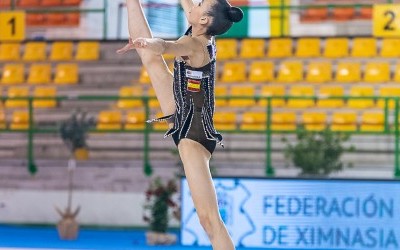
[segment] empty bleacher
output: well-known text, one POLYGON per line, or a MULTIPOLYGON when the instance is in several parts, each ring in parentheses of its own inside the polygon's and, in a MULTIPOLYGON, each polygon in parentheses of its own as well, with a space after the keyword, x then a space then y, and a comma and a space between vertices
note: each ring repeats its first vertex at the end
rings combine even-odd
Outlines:
MULTIPOLYGON (((376 100, 334 100, 322 98, 332 96, 397 96, 400 92, 400 66, 396 60, 398 39, 352 38, 309 38, 285 39, 221 39, 217 41, 219 62, 216 96, 282 96, 272 101, 271 128, 275 132, 293 130, 300 124, 311 130, 320 130, 327 127, 337 131, 360 131, 372 134, 353 138, 358 150, 367 153, 372 150, 386 156, 386 164, 390 165, 391 161, 387 156, 391 154, 393 147, 383 146, 376 148, 373 142, 380 141, 384 146, 389 137, 372 135, 385 130, 383 102, 376 100), (299 96, 317 96, 323 99, 287 100, 284 95, 299 96), (366 138, 373 139, 368 143, 366 138), (248 47, 256 47, 254 51, 248 47)), ((143 104, 140 100, 86 101, 77 101, 73 98, 79 95, 113 95, 122 97, 154 95, 146 70, 142 67, 138 56, 133 52, 120 57, 114 53, 123 43, 77 42, 29 42, 18 44, 0 43, 0 93, 4 96, 26 96, 49 97, 57 95, 69 96, 71 100, 57 101, 34 101, 34 123, 36 127, 56 126, 60 120, 67 118, 73 109, 82 107, 98 120, 97 128, 101 130, 116 129, 139 130, 144 128, 144 113, 143 104)), ((266 99, 250 100, 233 99, 216 101, 215 125, 224 132, 227 147, 216 158, 222 160, 232 159, 245 160, 249 156, 263 161, 265 149, 265 136, 258 134, 254 137, 248 135, 248 143, 243 143, 243 135, 228 133, 237 129, 257 133, 266 129, 266 99)), ((139 133, 106 134, 91 134, 89 142, 93 159, 129 159, 142 154, 143 135, 139 133)), ((0 104, 0 126, 12 129, 26 129, 28 125, 27 102, 19 100, 8 100, 0 104)), ((35 136, 35 155, 39 158, 56 158, 69 156, 57 134, 39 135, 35 136)), ((4 157, 24 157, 26 147, 25 134, 0 134, 0 138, 7 138, 7 143, 0 139, 0 155, 4 157)), ((157 159, 171 158, 172 142, 166 143, 160 134, 151 134, 152 155, 157 159)), ((283 165, 281 135, 273 135, 274 148, 273 158, 279 167, 283 165)), ((356 161, 355 165, 370 165, 384 157, 359 159, 354 153, 347 160, 356 161)), ((159 115, 158 101, 150 101, 151 117, 159 115)), ((166 129, 165 124, 152 125, 158 132, 166 129)), ((389 129, 393 129, 392 115, 389 122, 389 129)), ((389 103, 389 110, 393 110, 394 103, 389 103)))

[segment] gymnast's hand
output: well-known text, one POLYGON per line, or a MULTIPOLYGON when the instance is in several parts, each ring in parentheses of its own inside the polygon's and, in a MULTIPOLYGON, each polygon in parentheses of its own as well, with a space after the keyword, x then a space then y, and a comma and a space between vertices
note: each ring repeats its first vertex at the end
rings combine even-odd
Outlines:
POLYGON ((165 40, 158 38, 138 38, 134 40, 130 39, 128 44, 123 48, 117 51, 118 54, 122 54, 130 50, 135 49, 147 49, 153 52, 157 55, 161 55, 165 50, 166 46, 166 44, 165 40))
POLYGON ((132 38, 130 38, 128 44, 127 44, 122 48, 116 51, 116 53, 121 54, 123 54, 130 50, 131 50, 135 49, 134 44, 132 38))

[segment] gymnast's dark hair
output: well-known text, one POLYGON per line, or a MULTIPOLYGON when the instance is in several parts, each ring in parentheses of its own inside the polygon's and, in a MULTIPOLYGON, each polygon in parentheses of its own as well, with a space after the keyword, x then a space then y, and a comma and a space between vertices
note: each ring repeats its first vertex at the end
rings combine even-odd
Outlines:
POLYGON ((213 18, 211 23, 207 30, 207 35, 211 35, 213 36, 222 34, 228 31, 231 27, 234 22, 238 22, 242 20, 243 16, 243 12, 240 8, 236 7, 232 7, 226 0, 216 0, 216 3, 212 6, 210 11, 207 14, 213 18))

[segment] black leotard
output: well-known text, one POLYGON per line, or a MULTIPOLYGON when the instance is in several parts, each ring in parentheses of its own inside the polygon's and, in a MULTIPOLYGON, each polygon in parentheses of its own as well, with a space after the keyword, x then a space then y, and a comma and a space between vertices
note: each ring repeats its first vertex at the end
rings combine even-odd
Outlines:
MULTIPOLYGON (((162 118, 167 119, 173 119, 174 126, 166 132, 165 137, 172 135, 176 146, 182 138, 188 138, 198 142, 206 148, 212 154, 217 143, 222 145, 222 137, 215 129, 213 124, 214 104, 215 106, 214 93, 216 62, 216 48, 214 36, 207 46, 207 50, 211 59, 209 63, 202 67, 196 68, 190 66, 183 60, 175 59, 174 66, 174 79, 173 86, 176 109, 175 114, 162 118)), ((185 35, 191 35, 191 28, 189 28, 185 35)))

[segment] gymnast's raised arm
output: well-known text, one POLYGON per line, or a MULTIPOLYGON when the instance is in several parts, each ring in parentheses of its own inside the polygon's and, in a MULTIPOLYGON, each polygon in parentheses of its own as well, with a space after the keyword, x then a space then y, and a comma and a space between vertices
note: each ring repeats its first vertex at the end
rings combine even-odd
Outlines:
POLYGON ((180 0, 181 5, 184 11, 186 17, 188 20, 189 14, 189 13, 194 6, 194 4, 192 0, 180 0))
POLYGON ((190 57, 200 48, 201 50, 201 43, 196 39, 188 37, 183 37, 176 41, 166 41, 162 39, 158 38, 138 38, 132 41, 132 46, 137 49, 146 49, 151 51, 157 55, 161 55, 164 53, 172 54, 176 56, 186 56, 190 57))

